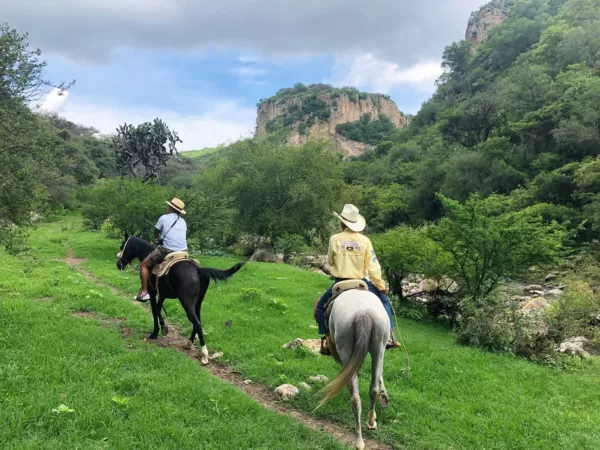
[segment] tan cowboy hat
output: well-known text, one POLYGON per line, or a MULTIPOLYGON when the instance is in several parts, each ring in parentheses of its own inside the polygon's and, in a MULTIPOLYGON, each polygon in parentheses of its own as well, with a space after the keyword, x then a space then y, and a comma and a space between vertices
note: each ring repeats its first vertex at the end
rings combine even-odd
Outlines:
POLYGON ((184 208, 185 205, 183 201, 177 198, 173 198, 171 201, 167 201, 164 203, 166 203, 171 207, 177 211, 182 214, 186 214, 186 212, 184 208))
POLYGON ((359 215, 359 209, 355 206, 351 204, 346 204, 343 209, 342 213, 338 214, 334 212, 333 214, 352 231, 359 232, 363 231, 366 226, 366 222, 363 216, 359 215))

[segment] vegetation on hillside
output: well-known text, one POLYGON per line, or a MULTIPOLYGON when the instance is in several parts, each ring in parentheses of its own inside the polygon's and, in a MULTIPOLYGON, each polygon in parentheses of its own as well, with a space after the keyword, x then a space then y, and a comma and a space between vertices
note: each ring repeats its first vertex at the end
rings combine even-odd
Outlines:
POLYGON ((336 88, 331 85, 322 83, 311 84, 307 86, 302 83, 296 83, 293 87, 280 89, 274 96, 268 98, 260 99, 257 106, 259 106, 264 103, 277 102, 291 98, 296 98, 301 99, 315 95, 325 93, 330 94, 334 98, 338 98, 342 95, 347 95, 351 102, 356 102, 370 98, 374 101, 378 98, 390 99, 389 95, 368 93, 360 91, 353 87, 348 87, 336 88))
POLYGON ((348 122, 336 125, 336 132, 340 135, 348 139, 373 145, 389 140, 396 130, 395 126, 385 115, 381 115, 374 121, 369 114, 364 114, 358 122, 348 122))

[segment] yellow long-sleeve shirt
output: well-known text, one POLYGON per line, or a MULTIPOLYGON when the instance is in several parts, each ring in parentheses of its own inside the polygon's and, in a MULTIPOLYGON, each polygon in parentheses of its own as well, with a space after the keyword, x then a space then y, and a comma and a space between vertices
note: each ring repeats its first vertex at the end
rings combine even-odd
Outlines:
POLYGON ((330 238, 328 255, 328 262, 332 269, 331 273, 335 278, 354 279, 364 279, 368 273, 371 280, 378 289, 383 290, 386 286, 381 274, 381 267, 378 261, 371 242, 367 237, 359 233, 347 230, 343 232, 335 235, 330 238))

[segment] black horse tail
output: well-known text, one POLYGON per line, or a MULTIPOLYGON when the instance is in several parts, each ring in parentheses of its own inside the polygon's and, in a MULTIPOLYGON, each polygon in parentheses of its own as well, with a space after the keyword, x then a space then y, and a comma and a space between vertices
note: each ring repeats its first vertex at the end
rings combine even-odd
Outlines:
POLYGON ((232 277, 237 272, 244 267, 248 260, 241 262, 226 270, 222 270, 209 268, 197 268, 199 276, 203 279, 210 280, 217 282, 221 281, 225 281, 232 277))

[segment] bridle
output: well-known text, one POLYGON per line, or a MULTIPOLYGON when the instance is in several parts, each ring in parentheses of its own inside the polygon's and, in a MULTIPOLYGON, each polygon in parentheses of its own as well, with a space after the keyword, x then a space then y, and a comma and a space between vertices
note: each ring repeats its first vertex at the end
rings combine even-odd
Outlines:
POLYGON ((132 237, 129 237, 123 246, 122 250, 117 254, 118 260, 122 266, 123 265, 129 267, 132 272, 136 272, 133 266, 131 265, 131 261, 128 261, 123 258, 123 255, 125 251, 126 247, 129 242, 131 238, 132 237))

